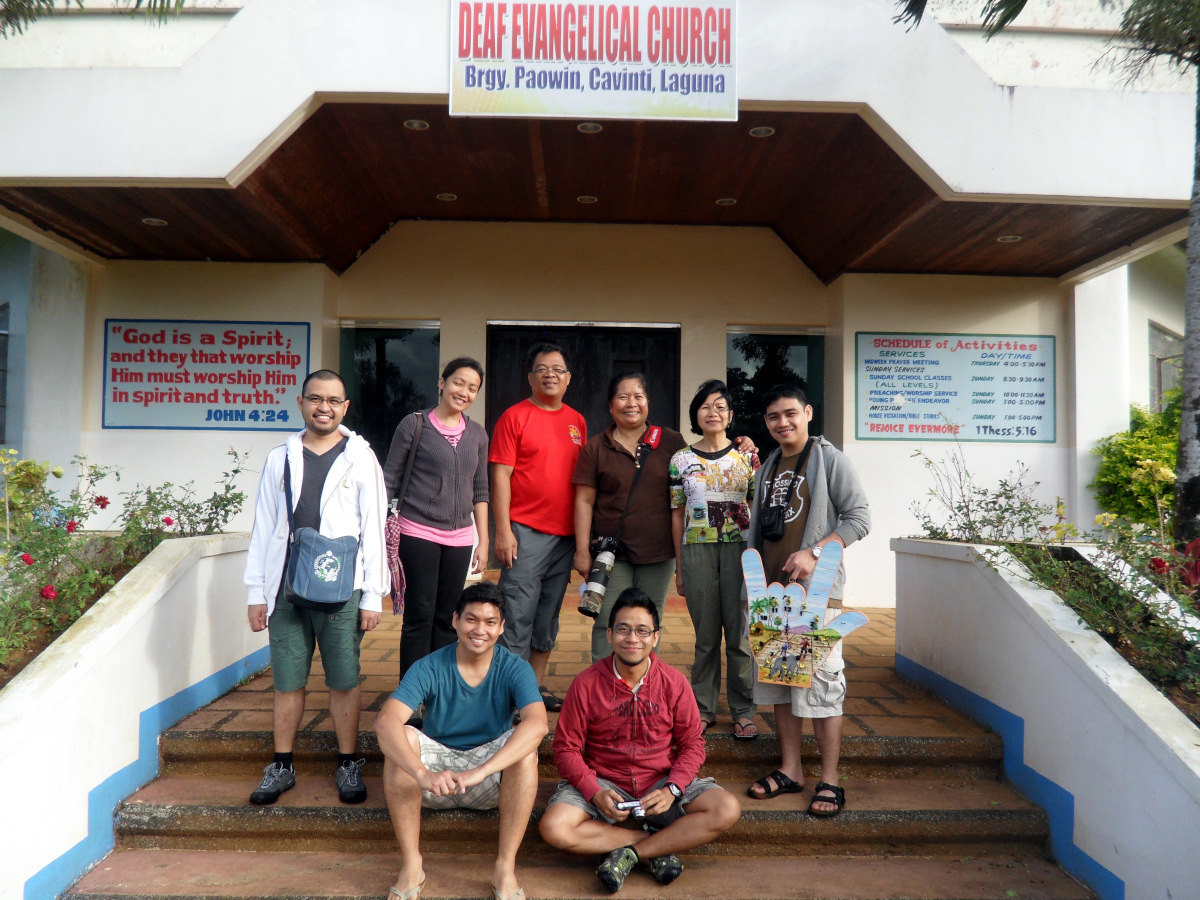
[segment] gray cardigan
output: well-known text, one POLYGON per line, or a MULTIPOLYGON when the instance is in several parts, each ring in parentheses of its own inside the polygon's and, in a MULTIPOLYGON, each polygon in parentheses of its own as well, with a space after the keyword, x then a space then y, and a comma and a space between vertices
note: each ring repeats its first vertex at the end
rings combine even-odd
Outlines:
MULTIPOLYGON (((803 549, 836 532, 847 546, 868 534, 870 527, 870 513, 867 499, 854 467, 846 456, 823 437, 817 436, 809 456, 805 470, 810 492, 809 512, 801 544, 796 550, 803 549)), ((759 513, 767 484, 772 478, 782 452, 777 446, 757 472, 748 539, 749 546, 761 552, 763 543, 759 513)), ((845 580, 844 562, 840 567, 830 594, 831 599, 842 599, 845 580)))
MULTIPOLYGON (((487 464, 488 438, 484 428, 464 415, 467 425, 456 448, 426 420, 423 424, 407 492, 400 512, 406 518, 419 524, 447 531, 473 525, 473 503, 489 501, 487 464)), ((396 428, 384 469, 385 486, 389 503, 399 492, 419 416, 428 416, 428 409, 407 415, 396 428)))

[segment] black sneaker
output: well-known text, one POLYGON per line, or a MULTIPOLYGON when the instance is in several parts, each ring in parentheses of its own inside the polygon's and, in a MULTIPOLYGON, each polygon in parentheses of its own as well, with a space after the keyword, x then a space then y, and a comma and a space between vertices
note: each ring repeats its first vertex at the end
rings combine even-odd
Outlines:
POLYGON ((253 791, 249 798, 251 803, 257 805, 266 805, 273 804, 283 792, 292 788, 296 782, 294 769, 281 763, 273 763, 265 767, 263 778, 258 788, 253 791))
POLYGON ((603 860, 595 872, 610 893, 614 893, 620 890, 626 877, 639 860, 637 855, 630 847, 623 847, 611 851, 603 860))
POLYGON ((345 762, 335 769, 334 777, 338 790, 339 798, 343 803, 355 804, 364 802, 367 796, 367 792, 361 771, 366 759, 345 762))
POLYGON ((684 867, 680 859, 674 853, 650 859, 647 865, 653 877, 659 884, 668 885, 681 875, 684 867))

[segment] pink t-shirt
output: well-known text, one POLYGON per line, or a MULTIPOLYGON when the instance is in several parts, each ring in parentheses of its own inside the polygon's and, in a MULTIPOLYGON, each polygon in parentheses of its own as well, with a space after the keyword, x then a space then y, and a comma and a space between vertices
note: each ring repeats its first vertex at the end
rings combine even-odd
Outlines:
POLYGON ((466 418, 460 415, 459 424, 456 426, 448 426, 441 422, 434 410, 430 410, 427 417, 435 429, 444 436, 451 446, 456 447, 465 431, 467 423, 466 418))
MULTIPOLYGON (((401 534, 447 546, 460 547, 473 545, 475 537, 475 529, 472 525, 453 530, 443 530, 420 524, 400 516, 401 534)), ((467 423, 466 418, 461 416, 458 426, 446 426, 436 415, 432 409, 427 415, 428 420, 437 431, 444 436, 451 446, 456 447, 465 431, 467 423)))

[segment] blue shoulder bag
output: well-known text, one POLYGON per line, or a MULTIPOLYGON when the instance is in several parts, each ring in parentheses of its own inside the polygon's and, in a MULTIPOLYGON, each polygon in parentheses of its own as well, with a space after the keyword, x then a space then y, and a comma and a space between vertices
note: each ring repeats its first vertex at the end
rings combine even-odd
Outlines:
POLYGON ((334 538, 324 537, 318 530, 308 527, 295 528, 290 475, 290 460, 285 460, 284 487, 289 529, 288 555, 285 573, 285 599, 295 607, 318 610, 327 613, 339 612, 353 595, 357 553, 359 541, 356 537, 346 536, 334 538))

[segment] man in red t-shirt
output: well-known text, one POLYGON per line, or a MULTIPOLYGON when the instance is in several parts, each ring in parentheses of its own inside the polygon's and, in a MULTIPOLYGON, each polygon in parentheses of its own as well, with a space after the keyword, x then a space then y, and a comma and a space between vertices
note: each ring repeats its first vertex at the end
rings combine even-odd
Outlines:
POLYGON ((563 350, 555 344, 539 343, 529 350, 531 397, 507 409, 497 422, 491 439, 489 457, 492 468, 492 508, 495 526, 494 550, 502 569, 499 583, 506 600, 506 621, 500 644, 531 663, 548 711, 560 710, 562 701, 544 686, 545 671, 558 633, 559 613, 570 576, 575 546, 573 518, 575 488, 571 480, 581 448, 587 439, 585 419, 562 400, 571 378, 563 350))

